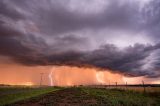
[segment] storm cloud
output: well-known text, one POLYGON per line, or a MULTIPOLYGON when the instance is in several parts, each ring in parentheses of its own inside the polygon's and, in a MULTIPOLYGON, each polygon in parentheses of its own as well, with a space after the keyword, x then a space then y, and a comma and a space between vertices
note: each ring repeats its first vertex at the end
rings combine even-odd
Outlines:
POLYGON ((160 45, 159 41, 160 33, 159 29, 160 27, 160 2, 156 0, 144 0, 140 1, 136 0, 80 0, 82 1, 74 0, 22 0, 0 0, 0 55, 9 57, 16 62, 25 65, 59 65, 84 66, 91 66, 104 69, 110 69, 114 72, 121 73, 130 76, 135 76, 160 77, 160 45))

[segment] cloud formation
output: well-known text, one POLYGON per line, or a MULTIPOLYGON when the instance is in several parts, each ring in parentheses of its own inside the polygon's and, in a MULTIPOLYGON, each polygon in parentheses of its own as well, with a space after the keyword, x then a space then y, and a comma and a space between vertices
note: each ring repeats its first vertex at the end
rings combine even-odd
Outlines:
POLYGON ((45 1, 39 0, 13 0, 0 0, 0 55, 10 57, 17 62, 26 65, 61 65, 84 66, 89 65, 100 68, 107 69, 111 69, 115 72, 123 73, 124 75, 135 76, 160 77, 159 49, 160 47, 159 38, 160 34, 159 30, 160 24, 160 2, 156 0, 144 0, 140 1, 136 0, 65 0, 49 0, 45 1))

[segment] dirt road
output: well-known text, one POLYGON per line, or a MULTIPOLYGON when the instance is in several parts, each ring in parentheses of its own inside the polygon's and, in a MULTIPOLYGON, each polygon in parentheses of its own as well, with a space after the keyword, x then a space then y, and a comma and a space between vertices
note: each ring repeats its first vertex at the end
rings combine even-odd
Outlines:
POLYGON ((48 94, 42 95, 38 97, 23 101, 10 105, 8 106, 96 106, 94 105, 99 106, 159 106, 160 102, 159 97, 160 97, 160 93, 158 92, 147 93, 132 91, 128 90, 116 89, 96 88, 82 87, 75 87, 71 88, 67 88, 52 92, 48 94))
POLYGON ((96 105, 96 99, 93 98, 86 93, 79 89, 69 88, 71 89, 65 89, 61 90, 51 93, 44 95, 40 97, 29 99, 31 100, 23 101, 10 105, 13 106, 72 106, 87 105, 85 104, 90 105, 96 105))

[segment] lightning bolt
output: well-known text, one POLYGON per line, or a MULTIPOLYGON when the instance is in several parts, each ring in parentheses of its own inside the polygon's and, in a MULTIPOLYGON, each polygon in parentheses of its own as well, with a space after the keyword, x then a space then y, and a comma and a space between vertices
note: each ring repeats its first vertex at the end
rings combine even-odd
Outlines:
POLYGON ((51 86, 53 86, 53 81, 52 76, 53 72, 52 69, 50 73, 49 73, 50 85, 51 86))

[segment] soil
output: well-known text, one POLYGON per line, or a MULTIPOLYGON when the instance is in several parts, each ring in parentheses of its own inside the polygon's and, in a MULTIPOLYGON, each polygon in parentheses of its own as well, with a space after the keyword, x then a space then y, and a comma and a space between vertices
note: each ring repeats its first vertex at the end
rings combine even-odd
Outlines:
POLYGON ((81 90, 72 88, 68 88, 66 89, 61 90, 54 92, 52 92, 48 94, 40 96, 40 97, 33 98, 26 101, 22 101, 11 105, 9 106, 87 106, 85 105, 90 106, 92 106, 97 104, 97 103, 96 99, 90 96, 86 93, 81 90))

